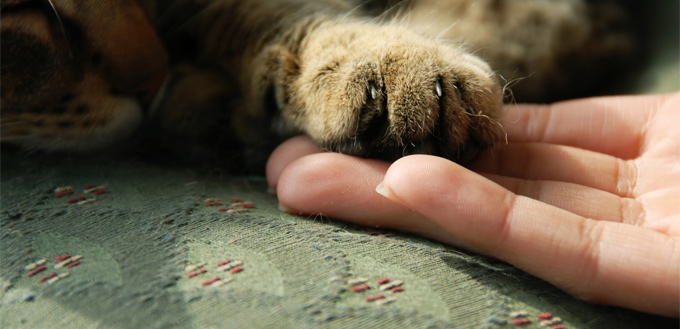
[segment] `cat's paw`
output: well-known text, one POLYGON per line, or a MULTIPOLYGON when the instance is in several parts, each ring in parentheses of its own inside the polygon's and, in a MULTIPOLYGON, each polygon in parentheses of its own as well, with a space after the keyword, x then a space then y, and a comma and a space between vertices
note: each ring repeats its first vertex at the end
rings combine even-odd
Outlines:
POLYGON ((499 121, 501 114, 502 92, 490 68, 485 62, 453 45, 425 38, 396 26, 361 23, 331 25, 317 29, 303 45, 294 67, 288 70, 294 75, 280 79, 281 84, 276 85, 279 103, 284 121, 307 134, 325 149, 359 156, 392 160, 406 155, 419 153, 440 155, 453 160, 464 160, 478 151, 491 147, 502 139, 503 131, 499 121))

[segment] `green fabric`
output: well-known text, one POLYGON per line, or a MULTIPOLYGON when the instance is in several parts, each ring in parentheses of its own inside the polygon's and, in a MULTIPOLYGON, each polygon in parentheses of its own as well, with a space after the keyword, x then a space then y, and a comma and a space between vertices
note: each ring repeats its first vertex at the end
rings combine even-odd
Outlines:
POLYGON ((419 238, 394 232, 359 227, 322 217, 297 217, 278 212, 276 197, 268 193, 262 177, 224 177, 219 170, 201 172, 112 157, 58 159, 54 157, 2 154, 1 268, 2 304, 0 311, 0 328, 201 328, 224 327, 294 328, 412 327, 513 328, 509 312, 523 310, 530 314, 534 327, 538 327, 537 313, 550 312, 563 319, 567 328, 650 328, 650 324, 676 326, 677 322, 616 308, 591 305, 575 299, 549 285, 506 264, 419 238), (71 275, 54 283, 37 283, 40 278, 54 271, 54 258, 64 254, 83 255, 80 266, 55 271, 71 275), (391 304, 381 305, 363 300, 380 292, 376 281, 384 277, 404 281, 402 293, 383 292, 397 299, 391 304), (204 205, 205 198, 218 198, 227 202, 233 198, 253 201, 257 208, 241 213, 229 214, 204 205), (81 195, 83 187, 90 184, 107 185, 109 193, 98 196, 96 202, 83 205, 65 203, 69 198, 81 195), (235 274, 216 271, 216 263, 226 259, 243 261, 243 271, 235 274), (23 266, 46 257, 48 270, 29 278, 23 266), (348 279, 366 278, 372 289, 362 292, 351 292, 348 279), (206 262, 207 273, 187 279, 186 265, 206 262), (220 287, 203 287, 200 282, 218 275, 233 280, 220 287), (73 186, 75 194, 55 199, 53 189, 67 185, 73 186))

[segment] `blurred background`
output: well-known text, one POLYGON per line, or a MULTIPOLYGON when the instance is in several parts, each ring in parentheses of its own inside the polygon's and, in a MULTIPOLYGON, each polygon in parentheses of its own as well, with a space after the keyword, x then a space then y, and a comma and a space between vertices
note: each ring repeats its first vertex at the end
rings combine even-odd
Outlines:
POLYGON ((670 92, 680 90, 680 1, 674 0, 658 0, 656 1, 640 1, 632 6, 635 12, 643 14, 640 20, 633 20, 634 24, 640 24, 634 28, 639 34, 639 56, 640 64, 620 88, 619 92, 644 93, 670 92))

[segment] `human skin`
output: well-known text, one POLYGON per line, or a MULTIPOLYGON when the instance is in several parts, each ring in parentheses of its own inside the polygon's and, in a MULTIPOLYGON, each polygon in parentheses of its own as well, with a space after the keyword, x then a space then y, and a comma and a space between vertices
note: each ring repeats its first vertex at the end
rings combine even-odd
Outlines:
POLYGON ((282 209, 297 214, 319 214, 363 225, 397 229, 493 256, 547 281, 577 297, 590 302, 619 306, 650 313, 678 317, 680 310, 680 128, 680 92, 663 95, 625 96, 582 99, 546 105, 507 105, 503 125, 510 143, 498 147, 464 167, 440 157, 421 155, 406 156, 393 163, 323 152, 305 137, 296 137, 283 144, 271 155, 267 170, 268 183, 277 193, 282 209))

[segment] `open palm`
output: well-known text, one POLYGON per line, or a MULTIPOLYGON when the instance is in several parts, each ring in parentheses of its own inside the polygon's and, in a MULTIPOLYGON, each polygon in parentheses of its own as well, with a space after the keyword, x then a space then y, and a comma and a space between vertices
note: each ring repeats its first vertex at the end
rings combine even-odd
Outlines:
POLYGON ((320 153, 308 140, 296 138, 282 145, 270 158, 268 176, 271 186, 276 187, 280 203, 292 212, 309 214, 318 213, 362 224, 396 228, 486 253, 511 263, 585 300, 678 317, 680 309, 680 142, 680 92, 671 95, 595 98, 558 103, 550 106, 508 106, 504 124, 510 144, 495 149, 465 168, 442 158, 420 155, 405 157, 392 164, 331 153, 320 153), (388 198, 375 194, 375 186, 382 181, 377 191, 388 198))

